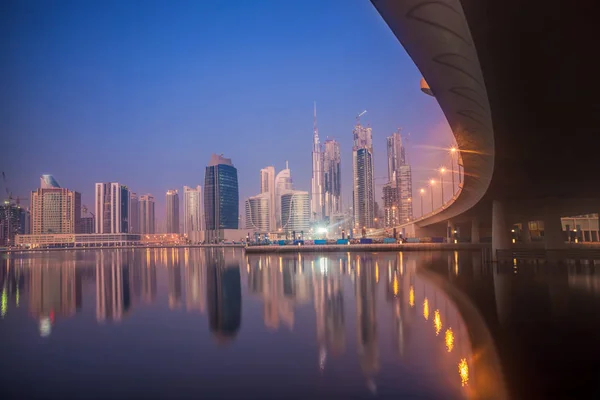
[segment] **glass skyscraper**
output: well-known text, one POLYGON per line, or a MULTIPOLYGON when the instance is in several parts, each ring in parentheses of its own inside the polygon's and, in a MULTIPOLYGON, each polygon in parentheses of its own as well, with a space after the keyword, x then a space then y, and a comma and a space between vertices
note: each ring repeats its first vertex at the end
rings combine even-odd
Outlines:
POLYGON ((208 241, 218 241, 224 237, 221 231, 227 229, 238 229, 238 222, 239 196, 237 170, 233 165, 231 160, 219 155, 213 154, 209 164, 206 168, 205 175, 204 205, 206 226, 206 237, 208 241))
POLYGON ((374 187, 374 177, 372 131, 370 127, 362 127, 358 121, 353 131, 353 137, 354 141, 353 150, 353 202, 354 224, 356 228, 372 228, 375 214, 374 187))

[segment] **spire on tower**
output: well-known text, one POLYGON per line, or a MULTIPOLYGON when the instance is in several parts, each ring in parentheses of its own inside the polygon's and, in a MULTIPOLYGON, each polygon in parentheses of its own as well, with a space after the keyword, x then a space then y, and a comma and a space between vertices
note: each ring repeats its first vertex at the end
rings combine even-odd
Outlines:
POLYGON ((320 152, 320 148, 317 123, 316 104, 316 100, 314 103, 314 111, 313 132, 313 151, 318 152, 320 152))

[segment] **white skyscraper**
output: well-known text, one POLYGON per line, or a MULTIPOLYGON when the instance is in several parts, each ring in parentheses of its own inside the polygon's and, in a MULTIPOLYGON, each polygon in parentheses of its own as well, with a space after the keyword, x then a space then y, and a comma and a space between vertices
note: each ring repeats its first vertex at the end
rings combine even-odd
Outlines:
POLYGON ((285 193, 289 191, 293 190, 293 184, 291 176, 291 172, 289 168, 288 162, 286 160, 286 168, 277 174, 275 180, 275 203, 276 225, 277 229, 282 227, 281 212, 281 196, 285 193))
POLYGON ((296 235, 303 233, 306 235, 310 228, 310 202, 308 192, 291 190, 281 196, 281 208, 282 228, 284 232, 291 233, 295 231, 296 235))
POLYGON ((372 129, 369 127, 362 127, 359 119, 354 127, 353 134, 354 143, 353 148, 353 202, 354 224, 355 228, 372 228, 375 214, 374 205, 374 166, 373 162, 372 129))
POLYGON ((107 183, 95 183, 95 233, 129 233, 130 193, 127 187, 116 182, 111 182, 107 183))
POLYGON ((269 191, 246 199, 245 203, 245 207, 246 229, 250 229, 262 233, 267 233, 272 231, 270 224, 270 217, 271 213, 270 206, 271 204, 269 191))
POLYGON ((150 194, 139 196, 140 220, 140 233, 145 234, 155 234, 155 204, 154 197, 150 194))
POLYGON ((390 208, 398 211, 396 219, 386 219, 386 223, 388 223, 392 226, 397 223, 396 220, 402 223, 412 219, 413 215, 412 208, 412 179, 411 168, 406 161, 405 149, 403 145, 400 129, 387 138, 388 178, 389 190, 396 190, 397 193, 390 193, 387 197, 387 204, 384 197, 384 214, 389 215, 396 214, 385 208, 390 208))
POLYGON ((269 203, 269 230, 276 230, 276 216, 275 203, 276 199, 275 192, 275 169, 272 165, 264 168, 260 172, 260 176, 261 194, 267 194, 269 203))
POLYGON ((311 191, 311 217, 313 221, 320 221, 323 219, 324 211, 324 193, 323 180, 324 176, 323 169, 323 154, 318 134, 316 111, 316 102, 314 108, 313 146, 312 155, 312 168, 311 191))
POLYGON ((340 147, 338 141, 331 139, 325 140, 324 163, 324 192, 325 214, 330 219, 330 223, 332 223, 332 216, 342 213, 341 192, 341 162, 340 147))
POLYGON ((183 190, 184 200, 184 233, 188 235, 191 239, 195 232, 199 232, 204 230, 203 221, 203 210, 202 206, 203 202, 202 190, 200 184, 195 188, 184 186, 183 190))

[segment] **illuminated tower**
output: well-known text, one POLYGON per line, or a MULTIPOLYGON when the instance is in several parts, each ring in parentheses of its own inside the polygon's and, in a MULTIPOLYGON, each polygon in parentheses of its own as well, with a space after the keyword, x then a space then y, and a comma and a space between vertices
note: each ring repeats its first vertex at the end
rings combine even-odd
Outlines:
POLYGON ((313 146, 312 155, 312 168, 311 191, 311 219, 314 221, 321 221, 324 214, 323 168, 323 154, 319 140, 316 113, 316 102, 314 108, 313 146))

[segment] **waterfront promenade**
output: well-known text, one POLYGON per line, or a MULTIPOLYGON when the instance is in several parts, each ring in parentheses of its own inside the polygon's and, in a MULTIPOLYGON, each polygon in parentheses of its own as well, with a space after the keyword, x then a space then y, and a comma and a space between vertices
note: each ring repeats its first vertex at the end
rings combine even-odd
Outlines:
POLYGON ((288 245, 282 246, 276 245, 250 246, 246 247, 246 253, 271 253, 294 252, 369 252, 392 251, 428 251, 451 250, 480 250, 484 248, 490 248, 490 244, 455 243, 406 243, 402 244, 353 244, 339 245, 335 244, 321 245, 304 245, 298 246, 288 245))

